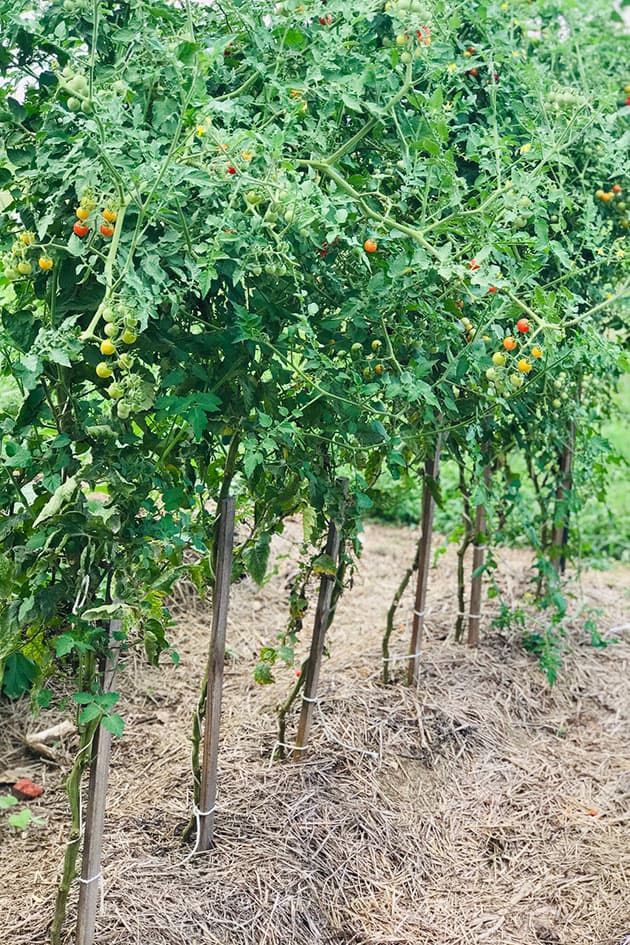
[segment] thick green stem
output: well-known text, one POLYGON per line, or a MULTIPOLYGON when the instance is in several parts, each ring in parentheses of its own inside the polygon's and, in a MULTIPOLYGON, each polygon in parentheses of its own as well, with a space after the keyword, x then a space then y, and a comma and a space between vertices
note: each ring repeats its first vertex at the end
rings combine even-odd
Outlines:
POLYGON ((420 552, 422 541, 422 535, 417 546, 414 559, 411 565, 407 569, 395 593, 387 614, 387 620, 386 629, 382 641, 383 667, 383 684, 388 685, 390 678, 390 672, 389 668, 390 660, 390 654, 389 643, 394 627, 395 614, 405 591, 413 574, 418 569, 420 552))
POLYGON ((90 762, 92 741, 98 724, 98 719, 84 728, 80 737, 80 746, 74 761, 73 766, 66 782, 66 792, 69 799, 71 814, 71 830, 64 857, 62 877, 58 888, 53 919, 50 930, 50 945, 60 945, 63 926, 66 916, 69 893, 77 874, 76 866, 81 842, 82 827, 81 808, 81 782, 83 773, 90 762))

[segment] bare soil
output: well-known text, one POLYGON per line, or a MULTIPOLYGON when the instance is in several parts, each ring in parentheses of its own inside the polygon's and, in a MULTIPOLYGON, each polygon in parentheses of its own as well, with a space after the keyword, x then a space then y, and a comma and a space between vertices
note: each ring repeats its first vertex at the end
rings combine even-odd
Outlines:
MULTIPOLYGON (((275 708, 295 681, 295 670, 280 668, 276 684, 262 688, 251 681, 259 646, 274 641, 286 618, 286 583, 293 572, 299 529, 295 524, 276 542, 277 572, 262 590, 245 580, 234 589, 229 630, 230 661, 227 668, 215 851, 192 858, 179 836, 190 814, 189 731, 208 645, 209 610, 184 587, 178 596, 174 639, 181 665, 150 669, 134 656, 120 679, 126 734, 114 744, 103 865, 103 898, 97 926, 97 945, 499 945, 620 945, 630 933, 630 619, 628 567, 589 573, 569 582, 573 615, 570 653, 553 689, 520 643, 519 632, 491 629, 496 601, 486 602, 481 645, 476 652, 450 642, 456 613, 454 556, 451 548, 431 573, 427 636, 420 687, 412 690, 401 683, 405 659, 395 663, 398 678, 387 688, 380 681, 380 646, 386 611, 401 574, 414 553, 414 531, 373 525, 366 530, 364 556, 330 633, 330 657, 324 667, 311 750, 298 764, 270 760, 276 736, 275 708), (617 642, 603 649, 592 648, 583 622, 594 612, 603 635, 617 642)), ((19 768, 45 787, 44 795, 29 805, 45 822, 21 834, 0 824, 0 944, 45 945, 68 827, 63 781, 72 757, 73 738, 63 747, 58 767, 27 756, 21 743, 26 728, 45 728, 61 717, 50 711, 31 721, 24 702, 0 708, 0 771, 19 768)), ((530 554, 515 550, 500 552, 499 583, 507 600, 517 601, 528 590, 530 554)), ((401 606, 393 650, 404 658, 412 607, 411 587, 401 606)), ((67 942, 71 942, 76 891, 69 912, 67 942)), ((543 629, 532 609, 527 629, 543 629)))

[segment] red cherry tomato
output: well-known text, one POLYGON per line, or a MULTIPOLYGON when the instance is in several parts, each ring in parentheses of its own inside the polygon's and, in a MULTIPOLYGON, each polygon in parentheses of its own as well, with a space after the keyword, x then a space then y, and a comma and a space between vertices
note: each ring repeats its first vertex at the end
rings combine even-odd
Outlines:
POLYGON ((517 330, 521 333, 528 333, 530 329, 529 322, 527 318, 520 318, 516 324, 517 330))
POLYGON ((103 236, 108 237, 112 237, 115 229, 113 225, 104 221, 100 226, 100 231, 103 236))
POLYGON ((468 265, 469 270, 474 271, 480 269, 480 266, 475 259, 471 259, 468 265))
POLYGON ((228 165, 228 167, 227 169, 229 174, 233 175, 237 173, 237 172, 236 168, 232 165, 228 165))
POLYGON ((89 227, 83 221, 77 220, 73 226, 73 230, 76 235, 81 238, 85 237, 89 231, 89 227))
POLYGON ((489 293, 495 293, 498 291, 497 288, 498 287, 491 286, 488 290, 489 293))

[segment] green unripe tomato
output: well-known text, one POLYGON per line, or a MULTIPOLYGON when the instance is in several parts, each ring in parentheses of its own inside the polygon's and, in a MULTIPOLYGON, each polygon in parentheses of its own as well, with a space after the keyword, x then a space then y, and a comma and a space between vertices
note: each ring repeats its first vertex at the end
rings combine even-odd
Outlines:
POLYGON ((67 83, 69 88, 80 96, 87 96, 89 91, 89 87, 85 78, 80 75, 75 75, 67 83))
POLYGON ((30 262, 26 260, 23 260, 18 263, 17 268, 19 274, 24 275, 29 275, 32 270, 32 266, 30 262))
POLYGON ((506 361, 506 356, 501 352, 495 352, 492 356, 493 363, 497 366, 501 366, 505 365, 506 361))
POLYGON ((562 403, 560 399, 556 398, 552 401, 552 406, 556 409, 560 409, 562 405, 562 403))
POLYGON ((406 50, 404 51, 403 51, 400 57, 401 61, 402 62, 406 64, 410 63, 412 60, 412 53, 406 50))
POLYGON ((104 379, 111 377, 113 372, 111 366, 106 362, 101 362, 97 365, 95 370, 98 377, 104 379))
POLYGON ((524 378, 522 374, 512 373, 509 379, 512 386, 517 389, 521 387, 524 382, 524 378))
POLYGON ((352 357, 357 357, 361 355, 363 350, 362 344, 358 342, 352 344, 350 349, 352 357))
POLYGON ((491 367, 486 370, 486 377, 489 381, 493 382, 497 380, 498 374, 496 368, 491 367))
POLYGON ((110 322, 105 324, 104 329, 104 333, 107 337, 112 338, 118 334, 118 330, 116 325, 110 322))
POLYGON ((81 108, 81 101, 77 98, 73 96, 68 98, 67 104, 68 108, 71 112, 78 112, 81 108))
POLYGON ((123 401, 120 401, 117 405, 116 411, 119 418, 124 420, 129 418, 131 411, 130 405, 123 401))
POLYGON ((118 382, 114 382, 107 387, 107 392, 110 397, 115 400, 119 399, 123 396, 124 392, 122 386, 118 382))
POLYGON ((377 351, 381 348, 382 344, 381 340, 376 339, 372 341, 371 346, 372 351, 376 352, 377 351))

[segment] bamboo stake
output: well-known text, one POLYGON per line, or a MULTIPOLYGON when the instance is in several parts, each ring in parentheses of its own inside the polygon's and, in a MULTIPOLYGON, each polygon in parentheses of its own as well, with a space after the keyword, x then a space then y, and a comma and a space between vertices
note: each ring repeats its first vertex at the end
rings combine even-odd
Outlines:
POLYGON ((441 444, 438 438, 434 455, 425 459, 425 477, 423 489, 421 535, 418 551, 418 567, 410 646, 407 679, 409 685, 418 684, 420 664, 420 656, 423 639, 428 582, 435 501, 430 486, 429 480, 437 481, 439 473, 440 453, 441 444))
POLYGON ((207 675, 207 698, 198 820, 199 826, 196 851, 207 851, 213 844, 218 768, 218 759, 227 621, 230 593, 234 537, 235 501, 234 497, 226 497, 221 502, 220 520, 217 540, 216 573, 213 601, 213 616, 207 675))
MULTIPOLYGON (((477 572, 482 568, 485 560, 486 524, 486 512, 485 501, 476 506, 474 530, 474 538, 471 587, 470 598, 468 633, 467 641, 469 646, 477 646, 479 642, 479 633, 481 614, 481 604, 483 575, 477 572)), ((486 465, 483 470, 483 481, 486 492, 489 486, 491 470, 490 466, 486 465)))
MULTIPOLYGON (((336 574, 323 574, 321 580, 311 642, 310 652, 304 671, 305 676, 303 698, 294 750, 292 754, 292 760, 298 760, 304 756, 312 724, 322 659, 324 650, 326 632, 330 623, 331 606, 336 578, 336 574)), ((331 520, 329 524, 325 554, 332 559, 337 567, 341 545, 341 533, 338 524, 331 520)), ((348 479, 339 479, 338 483, 343 493, 343 503, 347 495, 348 479)))
MULTIPOLYGON (((101 873, 102 852, 108 778, 109 774, 112 734, 100 723, 93 739, 81 872, 76 931, 76 945, 94 945, 96 915, 100 889, 102 884, 101 873)), ((106 660, 103 673, 102 693, 113 692, 117 667, 119 648, 114 635, 121 629, 121 620, 113 620, 110 624, 110 652, 106 660)))

